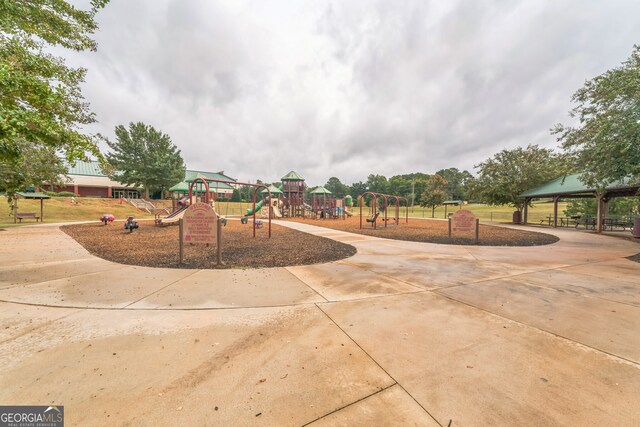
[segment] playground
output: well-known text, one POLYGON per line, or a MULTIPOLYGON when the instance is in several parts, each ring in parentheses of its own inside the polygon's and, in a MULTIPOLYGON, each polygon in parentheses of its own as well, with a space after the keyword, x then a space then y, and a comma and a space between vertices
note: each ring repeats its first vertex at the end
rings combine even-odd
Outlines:
POLYGON ((0 316, 5 327, 0 334, 0 400, 18 403, 63 404, 71 425, 139 424, 250 425, 414 425, 437 426, 478 425, 638 425, 640 417, 636 396, 640 393, 640 302, 638 242, 562 228, 535 232, 532 227, 482 225, 464 208, 453 213, 451 221, 409 218, 402 200, 384 195, 361 210, 319 186, 305 202, 301 178, 292 171, 281 187, 254 184, 252 206, 237 218, 219 214, 206 179, 191 183, 189 197, 178 200, 172 210, 148 219, 134 218, 69 225, 36 224, 5 229, 0 250, 0 316), (468 216, 480 235, 478 241, 453 219, 468 216), (186 240, 206 237, 215 225, 222 244, 186 240), (224 265, 217 265, 216 248, 220 246, 224 265), (177 256, 184 246, 182 264, 177 256))
MULTIPOLYGON (((295 218, 287 220, 293 222, 301 222, 337 230, 382 238, 418 242, 424 242, 448 245, 475 245, 475 236, 471 233, 462 234, 457 233, 448 238, 448 222, 444 220, 410 218, 408 224, 402 218, 398 225, 393 224, 386 227, 382 224, 375 229, 364 221, 365 226, 360 229, 360 219, 357 215, 344 220, 324 221, 315 221, 307 219, 295 218)), ((546 233, 506 227, 480 224, 478 245, 487 246, 530 246, 545 245, 557 242, 557 237, 546 233)))
MULTIPOLYGON (((185 255, 183 265, 178 264, 178 227, 154 227, 154 221, 140 221, 140 227, 131 234, 119 224, 104 225, 100 223, 95 223, 63 226, 61 229, 76 240, 91 253, 101 258, 124 264, 154 267, 195 268, 216 268, 216 252, 213 248, 200 245, 185 245, 185 255)), ((262 268, 312 264, 334 261, 352 256, 356 251, 353 246, 279 226, 273 224, 271 238, 268 237, 266 226, 261 227, 253 239, 251 224, 243 224, 237 220, 229 220, 223 230, 222 258, 224 263, 223 268, 262 268)))
MULTIPOLYGON (((0 313, 4 327, 0 335, 0 400, 17 404, 63 404, 69 425, 181 424, 206 425, 481 425, 637 425, 640 421, 637 397, 640 393, 640 315, 639 264, 626 259, 640 252, 637 242, 563 229, 548 230, 560 240, 551 245, 513 248, 432 244, 379 238, 321 227, 342 220, 286 221, 285 240, 282 252, 303 233, 356 247, 356 255, 336 262, 269 269, 183 269, 142 267, 98 259, 56 226, 22 226, 3 230, 0 251, 0 313)), ((144 230, 177 230, 144 223, 130 235, 119 222, 104 226, 97 222, 83 233, 111 232, 121 240, 142 238, 144 230)), ((250 246, 251 256, 260 257, 262 251, 250 246)), ((278 238, 279 228, 274 224, 271 242, 278 238)))

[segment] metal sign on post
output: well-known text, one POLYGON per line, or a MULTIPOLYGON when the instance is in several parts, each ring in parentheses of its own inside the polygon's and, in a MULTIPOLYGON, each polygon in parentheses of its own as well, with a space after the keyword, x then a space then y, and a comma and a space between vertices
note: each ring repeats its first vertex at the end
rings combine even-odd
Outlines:
POLYGON ((207 203, 195 203, 185 210, 183 218, 183 229, 184 227, 183 238, 185 243, 202 244, 211 244, 216 243, 217 227, 218 216, 214 209, 207 203))

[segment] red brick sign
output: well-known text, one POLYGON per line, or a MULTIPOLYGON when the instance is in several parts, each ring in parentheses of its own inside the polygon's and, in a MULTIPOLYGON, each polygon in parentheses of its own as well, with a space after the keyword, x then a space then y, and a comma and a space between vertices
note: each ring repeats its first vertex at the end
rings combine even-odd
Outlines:
POLYGON ((218 217, 214 209, 208 203, 193 203, 185 212, 183 217, 184 235, 184 242, 189 243, 212 244, 216 242, 217 221, 218 217))
POLYGON ((451 220, 451 232, 475 232, 476 219, 475 215, 469 210, 462 209, 457 211, 452 215, 451 220))

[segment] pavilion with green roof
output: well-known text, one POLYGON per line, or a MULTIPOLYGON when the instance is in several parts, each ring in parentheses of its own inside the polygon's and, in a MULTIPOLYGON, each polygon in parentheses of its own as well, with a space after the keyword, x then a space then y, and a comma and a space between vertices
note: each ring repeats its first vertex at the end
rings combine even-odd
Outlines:
POLYGON ((233 188, 230 184, 218 182, 210 182, 214 180, 229 181, 235 181, 237 180, 224 175, 224 171, 216 172, 209 172, 190 170, 185 171, 185 179, 171 187, 169 191, 176 197, 184 196, 188 195, 190 184, 197 178, 201 178, 205 180, 209 183, 209 192, 215 194, 216 199, 220 197, 231 198, 233 192, 233 188))
POLYGON ((596 227, 598 232, 602 231, 603 220, 606 214, 607 204, 610 199, 617 197, 623 197, 636 196, 640 188, 640 182, 635 182, 627 179, 614 183, 608 185, 604 190, 600 191, 585 184, 580 178, 580 174, 573 174, 558 178, 548 182, 541 186, 523 192, 519 197, 524 198, 523 224, 527 224, 527 217, 528 205, 533 199, 549 198, 553 199, 554 205, 553 226, 557 228, 558 220, 558 202, 562 199, 585 198, 595 198, 597 201, 597 218, 596 227))

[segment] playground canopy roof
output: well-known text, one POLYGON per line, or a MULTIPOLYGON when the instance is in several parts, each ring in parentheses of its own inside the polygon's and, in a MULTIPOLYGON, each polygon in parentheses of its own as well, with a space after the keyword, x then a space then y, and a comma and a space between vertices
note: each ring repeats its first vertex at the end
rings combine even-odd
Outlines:
POLYGON ((333 194, 330 191, 323 186, 320 186, 309 193, 311 194, 326 194, 328 195, 333 194))
MULTIPOLYGON (((272 184, 270 184, 268 188, 269 188, 269 190, 272 195, 277 194, 282 194, 282 191, 278 188, 276 187, 272 184)), ((262 194, 266 194, 268 192, 267 189, 263 189, 261 192, 262 194)))
MULTIPOLYGON (((597 190, 586 185, 580 178, 580 174, 574 174, 561 177, 546 183, 536 188, 523 192, 519 197, 526 198, 531 198, 562 197, 566 198, 595 197, 597 190)), ((620 197, 636 195, 640 187, 640 182, 633 183, 628 179, 608 185, 604 192, 604 197, 620 197)))
POLYGON ((290 172, 280 179, 283 181, 304 181, 305 179, 299 175, 299 174, 294 171, 290 171, 290 172))

